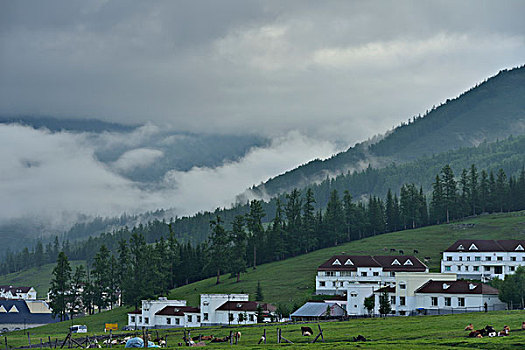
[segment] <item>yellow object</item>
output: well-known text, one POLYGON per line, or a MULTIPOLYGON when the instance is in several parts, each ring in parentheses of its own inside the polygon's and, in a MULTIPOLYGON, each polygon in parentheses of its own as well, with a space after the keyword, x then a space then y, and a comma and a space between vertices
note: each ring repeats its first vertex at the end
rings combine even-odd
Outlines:
POLYGON ((106 323, 105 325, 105 329, 106 331, 110 330, 117 331, 118 329, 118 324, 116 323, 106 323))

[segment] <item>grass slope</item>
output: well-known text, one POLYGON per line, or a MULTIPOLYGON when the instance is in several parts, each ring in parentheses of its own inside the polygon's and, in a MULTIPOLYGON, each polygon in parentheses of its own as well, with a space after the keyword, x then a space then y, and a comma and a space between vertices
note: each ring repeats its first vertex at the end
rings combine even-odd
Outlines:
MULTIPOLYGON (((0 285, 27 286, 31 286, 36 289, 38 298, 45 298, 50 287, 50 283, 52 276, 52 272, 56 264, 47 264, 40 267, 36 267, 10 274, 4 275, 0 275, 0 285)), ((80 265, 85 265, 85 261, 70 261, 71 268, 73 273, 76 267, 80 265)))
MULTIPOLYGON (((270 324, 254 326, 236 327, 232 330, 241 331, 242 337, 235 349, 301 349, 305 348, 332 349, 366 348, 371 349, 481 349, 522 349, 525 342, 525 331, 517 331, 525 317, 525 311, 498 311, 500 312, 475 313, 440 316, 423 316, 364 319, 356 319, 343 322, 329 322, 321 323, 325 342, 308 344, 314 337, 302 337, 300 330, 301 324, 270 324), (500 330, 506 325, 510 326, 511 332, 509 337, 487 338, 468 338, 468 332, 463 330, 467 323, 472 323, 478 330, 488 324, 500 330), (276 344, 276 327, 282 328, 282 335, 295 344, 276 344), (360 333, 370 341, 357 343, 350 341, 360 333), (267 344, 257 345, 264 328, 267 333, 267 344)), ((47 339, 47 337, 64 339, 69 323, 65 323, 45 326, 29 330, 33 344, 39 343, 40 338, 47 339)), ((100 328, 95 329, 95 324, 103 319, 109 319, 121 313, 120 309, 96 315, 74 322, 87 324, 90 331, 89 335, 101 334, 100 328)), ((224 327, 208 327, 210 328, 192 329, 192 336, 213 334, 218 337, 228 336, 232 328, 224 327)), ((184 329, 158 330, 160 336, 168 335, 168 348, 177 348, 176 344, 181 341, 184 329)), ((27 345, 27 335, 22 331, 7 334, 8 342, 11 347, 27 345)), ((206 348, 215 349, 227 349, 232 347, 228 344, 215 344, 207 342, 206 348)), ((317 333, 316 323, 309 326, 317 333)), ((123 348, 122 344, 112 348, 123 348)), ((85 337, 85 335, 80 335, 75 338, 85 337)), ((101 322, 96 327, 101 327, 101 322)), ((156 336, 155 330, 152 337, 156 336)))
POLYGON ((211 278, 180 287, 171 291, 169 297, 173 299, 183 299, 188 300, 189 305, 198 305, 200 293, 248 293, 254 298, 257 282, 260 281, 265 301, 276 304, 301 304, 310 297, 315 290, 315 276, 317 267, 334 254, 389 255, 391 248, 404 250, 405 254, 413 254, 414 249, 420 251, 417 255, 422 261, 424 257, 430 257, 429 267, 431 271, 439 272, 441 253, 457 239, 525 239, 525 211, 500 214, 484 215, 454 223, 384 234, 317 251, 282 261, 261 265, 255 270, 249 269, 247 273, 241 276, 241 282, 237 283, 227 275, 222 275, 220 285, 215 284, 216 278, 211 278), (474 224, 473 228, 464 226, 465 223, 474 224))

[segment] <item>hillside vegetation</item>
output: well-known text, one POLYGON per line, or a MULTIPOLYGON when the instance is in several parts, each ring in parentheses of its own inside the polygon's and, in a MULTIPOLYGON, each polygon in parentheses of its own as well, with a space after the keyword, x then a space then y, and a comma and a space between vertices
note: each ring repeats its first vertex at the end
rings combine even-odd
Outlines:
POLYGON ((362 163, 372 163, 376 167, 388 165, 393 161, 404 162, 459 148, 476 146, 484 141, 490 142, 506 138, 511 135, 517 136, 525 133, 525 66, 509 70, 504 70, 475 87, 457 97, 427 111, 425 115, 411 118, 409 123, 404 123, 396 128, 380 141, 370 146, 366 143, 359 144, 324 161, 316 160, 273 178, 257 188, 268 195, 273 195, 290 190, 295 187, 303 187, 325 178, 327 174, 335 174, 345 172, 350 169, 359 169, 362 163))
POLYGON ((256 270, 249 269, 248 273, 241 275, 241 282, 237 283, 234 278, 224 275, 220 284, 215 285, 215 278, 210 278, 174 289, 169 295, 170 299, 186 299, 190 305, 199 305, 199 295, 206 293, 249 293, 252 300, 255 294, 257 283, 260 282, 264 296, 264 301, 276 304, 283 304, 290 309, 294 305, 299 305, 310 297, 315 290, 315 276, 317 267, 334 254, 390 255, 390 249, 403 250, 405 254, 412 255, 415 248, 420 253, 414 254, 422 260, 426 257, 431 257, 428 264, 431 271, 439 272, 441 253, 457 239, 525 239, 525 211, 501 214, 485 215, 452 223, 384 234, 348 243, 338 246, 319 250, 311 253, 288 259, 258 266, 256 270))

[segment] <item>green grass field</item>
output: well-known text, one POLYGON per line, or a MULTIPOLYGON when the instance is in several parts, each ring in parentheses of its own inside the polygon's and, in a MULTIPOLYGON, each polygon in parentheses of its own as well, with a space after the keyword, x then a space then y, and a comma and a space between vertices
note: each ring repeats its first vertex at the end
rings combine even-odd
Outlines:
MULTIPOLYGON (((275 349, 279 348, 294 349, 314 348, 319 349, 346 349, 355 347, 374 349, 487 349, 523 349, 525 342, 525 331, 512 331, 521 328, 521 323, 525 318, 525 311, 498 311, 500 312, 476 313, 440 316, 424 316, 357 319, 341 322, 321 322, 325 342, 310 344, 314 337, 302 337, 300 330, 301 324, 270 324, 254 326, 242 326, 233 328, 221 327, 197 328, 191 329, 192 336, 207 335, 222 337, 229 335, 231 330, 240 331, 243 335, 236 349, 275 349), (497 330, 501 330, 505 324, 511 327, 511 335, 507 337, 487 338, 468 338, 468 333, 462 329, 470 322, 477 328, 482 328, 486 325, 491 325, 497 330), (282 336, 294 342, 294 344, 276 344, 276 331, 278 327, 282 328, 282 336), (360 334, 365 336, 369 341, 357 343, 352 342, 352 338, 360 334), (267 344, 256 345, 265 329, 267 333, 267 344)), ((45 340, 49 336, 53 339, 64 339, 70 322, 59 323, 29 330, 33 344, 40 344, 40 338, 45 340)), ((102 331, 94 332, 95 328, 100 329, 103 323, 123 316, 126 310, 114 310, 82 319, 76 319, 75 324, 88 324, 89 335, 101 335, 102 331)), ((173 348, 182 341, 183 329, 158 330, 160 336, 168 335, 168 347, 173 348)), ((20 331, 7 334, 9 347, 17 347, 28 345, 27 333, 20 331)), ((207 348, 216 349, 232 348, 229 344, 215 344, 207 342, 207 348)), ((317 324, 313 323, 308 325, 317 333, 317 324)), ((154 339, 157 331, 151 330, 154 339)), ((85 335, 78 335, 76 339, 85 337, 85 335)), ((122 344, 113 348, 123 348, 122 344)))
MULTIPOLYGON (((45 298, 49 289, 53 269, 56 265, 55 263, 44 265, 38 268, 33 268, 18 272, 5 275, 0 275, 0 285, 29 286, 36 288, 38 298, 45 298)), ((71 268, 73 273, 76 267, 80 265, 85 265, 85 261, 70 261, 71 268)))
POLYGON ((236 283, 234 278, 229 278, 229 274, 221 277, 221 284, 215 285, 216 278, 211 278, 174 289, 168 296, 173 299, 183 299, 188 300, 189 305, 199 305, 199 293, 249 293, 252 298, 256 292, 257 281, 261 283, 265 301, 276 304, 282 303, 291 305, 296 304, 301 304, 310 297, 315 290, 315 276, 317 267, 334 254, 390 255, 390 248, 401 249, 406 254, 412 255, 415 248, 419 252, 416 256, 422 260, 426 257, 430 257, 429 266, 431 272, 439 272, 440 266, 441 252, 458 239, 525 239, 525 211, 501 214, 486 215, 454 223, 434 226, 379 235, 333 247, 320 250, 307 254, 281 261, 258 266, 256 270, 250 269, 241 276, 241 282, 236 283), (463 223, 474 224, 474 227, 466 228, 463 223))

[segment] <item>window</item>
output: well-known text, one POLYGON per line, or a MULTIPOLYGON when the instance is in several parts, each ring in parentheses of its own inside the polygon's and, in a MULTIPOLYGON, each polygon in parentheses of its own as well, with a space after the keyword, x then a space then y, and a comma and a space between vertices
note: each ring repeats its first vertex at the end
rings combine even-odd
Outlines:
POLYGON ((208 319, 208 313, 204 313, 203 316, 204 321, 207 321, 208 319))
POLYGON ((326 271, 325 273, 325 277, 326 276, 332 277, 335 276, 335 272, 333 271, 326 271))
POLYGON ((452 257, 451 256, 447 256, 447 260, 446 258, 447 261, 452 261, 452 257))
POLYGON ((200 323, 201 321, 201 317, 199 314, 197 317, 197 322, 200 323))
POLYGON ((490 256, 486 256, 485 259, 487 261, 491 261, 491 257, 490 256))
POLYGON ((451 267, 449 266, 445 266, 445 271, 451 271, 451 267))
POLYGON ((391 271, 389 275, 391 276, 389 277, 395 277, 395 272, 391 271))
POLYGON ((254 315, 252 314, 250 314, 249 317, 250 322, 253 322, 254 320, 254 315))
POLYGON ((167 317, 166 320, 166 324, 170 325, 171 323, 171 318, 167 317))
POLYGON ((481 257, 480 256, 476 256, 474 260, 477 261, 481 261, 481 257))
POLYGON ((406 315, 406 311, 399 311, 399 315, 404 316, 406 315))
POLYGON ((131 323, 134 323, 136 319, 136 317, 135 316, 131 316, 130 320, 131 318, 131 323))
POLYGON ((337 287, 337 282, 335 281, 332 282, 333 287, 337 287))
POLYGON ((188 322, 192 322, 192 315, 188 315, 187 320, 188 318, 188 322))
POLYGON ((469 261, 471 260, 469 255, 468 257, 467 255, 466 260, 469 261))
POLYGON ((395 305, 396 303, 396 298, 395 296, 391 296, 390 299, 390 303, 391 305, 395 305))
POLYGON ((473 266, 473 270, 475 271, 479 271, 479 266, 473 266))
POLYGON ((509 269, 512 273, 513 272, 515 271, 515 267, 514 266, 510 266, 509 269))
POLYGON ((179 318, 175 318, 175 324, 178 325, 180 324, 180 319, 179 318))
POLYGON ((463 260, 461 255, 460 257, 459 255, 459 261, 462 261, 463 260))
POLYGON ((147 317, 144 318, 144 323, 147 324, 149 324, 149 318, 147 317))
POLYGON ((445 306, 451 306, 451 298, 449 297, 445 297, 445 306))
POLYGON ((341 271, 340 274, 341 276, 345 276, 346 277, 351 276, 351 271, 341 271))
POLYGON ((399 297, 399 305, 403 306, 406 305, 406 298, 404 297, 399 297))
POLYGON ((400 283, 399 286, 399 288, 403 290, 406 289, 406 284, 402 283, 400 283))
POLYGON ((484 269, 484 271, 490 271, 490 266, 485 266, 484 269))
POLYGON ((512 261, 516 261, 516 257, 510 257, 511 262, 512 261))
POLYGON ((139 316, 139 323, 142 323, 142 316, 139 316))
POLYGON ((498 256, 497 259, 497 261, 502 261, 503 259, 503 257, 502 256, 498 256))
POLYGON ((379 276, 379 272, 373 272, 373 276, 379 276))
POLYGON ((361 272, 361 276, 364 277, 368 276, 367 275, 367 272, 361 272))
POLYGON ((438 306, 438 298, 436 297, 431 297, 431 305, 434 306, 438 306))
POLYGON ((326 284, 325 281, 320 281, 319 284, 320 287, 325 287, 326 284))
POLYGON ((465 305, 465 298, 461 297, 458 297, 458 306, 460 307, 464 307, 465 305))

